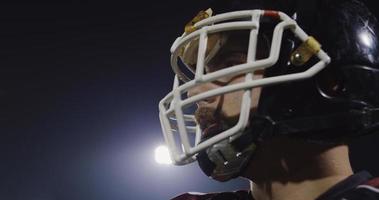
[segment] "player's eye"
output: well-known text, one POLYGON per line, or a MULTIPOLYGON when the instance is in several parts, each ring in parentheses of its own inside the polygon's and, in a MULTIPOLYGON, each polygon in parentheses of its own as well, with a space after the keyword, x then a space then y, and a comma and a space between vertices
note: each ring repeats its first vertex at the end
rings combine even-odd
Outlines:
POLYGON ((241 64, 246 63, 246 57, 245 53, 239 52, 231 52, 229 53, 221 54, 216 57, 210 62, 206 65, 206 73, 214 72, 219 70, 227 68, 233 66, 241 64))

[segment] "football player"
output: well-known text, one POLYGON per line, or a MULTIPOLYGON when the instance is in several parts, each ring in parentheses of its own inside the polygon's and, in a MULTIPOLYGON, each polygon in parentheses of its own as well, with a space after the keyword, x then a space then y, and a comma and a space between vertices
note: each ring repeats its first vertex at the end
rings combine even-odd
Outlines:
POLYGON ((353 173, 349 160, 347 143, 356 137, 377 132, 379 128, 379 67, 378 40, 379 28, 376 18, 362 2, 355 0, 217 0, 187 23, 183 34, 177 38, 171 48, 171 64, 175 74, 173 89, 159 104, 161 122, 165 140, 175 165, 183 165, 196 161, 207 176, 219 181, 227 181, 238 176, 251 180, 251 190, 208 194, 185 194, 178 196, 175 200, 235 200, 239 199, 280 200, 379 199, 379 181, 365 171, 353 173))

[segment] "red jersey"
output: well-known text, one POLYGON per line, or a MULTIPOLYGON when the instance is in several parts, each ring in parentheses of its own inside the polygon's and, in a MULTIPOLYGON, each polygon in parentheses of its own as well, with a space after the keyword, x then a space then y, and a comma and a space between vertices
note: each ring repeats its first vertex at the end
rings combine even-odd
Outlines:
MULTIPOLYGON (((316 200, 379 200, 379 178, 373 178, 367 171, 362 171, 349 177, 333 186, 326 192, 319 196, 316 200)), ((212 193, 205 194, 197 193, 187 193, 177 196, 171 200, 254 200, 250 191, 244 190, 239 191, 230 192, 212 193)))

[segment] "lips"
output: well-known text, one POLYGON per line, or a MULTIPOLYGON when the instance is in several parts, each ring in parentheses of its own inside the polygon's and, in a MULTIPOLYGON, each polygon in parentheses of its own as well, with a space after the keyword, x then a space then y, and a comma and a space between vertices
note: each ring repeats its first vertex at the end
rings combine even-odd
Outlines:
POLYGON ((200 125, 202 132, 201 140, 203 141, 216 135, 227 129, 226 125, 223 121, 221 116, 223 115, 215 108, 207 107, 200 107, 196 110, 195 115, 196 121, 198 125, 200 125))
POLYGON ((208 126, 202 131, 202 140, 207 139, 216 135, 222 132, 223 130, 223 128, 221 124, 219 123, 216 123, 212 124, 208 126))

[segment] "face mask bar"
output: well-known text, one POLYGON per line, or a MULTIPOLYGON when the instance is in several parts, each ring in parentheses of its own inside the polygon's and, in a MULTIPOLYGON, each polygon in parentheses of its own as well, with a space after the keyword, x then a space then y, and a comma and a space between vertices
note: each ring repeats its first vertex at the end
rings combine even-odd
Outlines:
POLYGON ((171 64, 173 69, 176 74, 172 91, 160 101, 159 106, 160 113, 159 114, 164 138, 169 149, 171 157, 175 164, 182 165, 195 161, 196 154, 205 149, 221 141, 228 139, 230 142, 241 136, 248 123, 251 101, 251 89, 253 88, 310 78, 323 69, 330 61, 329 56, 320 48, 315 51, 315 55, 321 60, 303 72, 253 80, 252 75, 256 70, 260 70, 268 68, 272 66, 278 61, 283 33, 287 29, 291 30, 297 38, 303 42, 311 44, 316 41, 308 42, 311 38, 292 19, 282 12, 257 10, 250 10, 248 11, 239 11, 221 14, 202 20, 194 25, 196 31, 189 34, 185 33, 175 41, 171 48, 171 64), (199 126, 186 126, 186 124, 192 124, 196 123, 193 115, 184 114, 183 111, 187 106, 211 97, 242 90, 244 91, 241 106, 239 120, 235 126, 200 143, 201 133, 199 126), (222 69, 208 74, 204 74, 205 55, 207 46, 207 38, 208 34, 216 33, 232 30, 250 30, 250 35, 247 59, 247 63, 237 65, 222 69), (273 17, 281 20, 274 29, 271 45, 269 57, 261 60, 255 60, 258 32, 259 32, 260 17, 273 17), (178 59, 181 50, 186 44, 199 37, 199 45, 195 75, 193 80, 191 80, 181 72, 178 66, 178 59), (182 100, 182 95, 192 88, 202 84, 211 82, 226 76, 235 76, 245 74, 245 81, 243 82, 225 86, 204 92, 182 100), (191 145, 189 139, 191 133, 195 135, 195 144, 191 145), (174 134, 179 134, 180 146, 177 145, 174 134), (232 22, 230 20, 240 20, 232 22), (180 85, 181 81, 185 82, 180 85))

